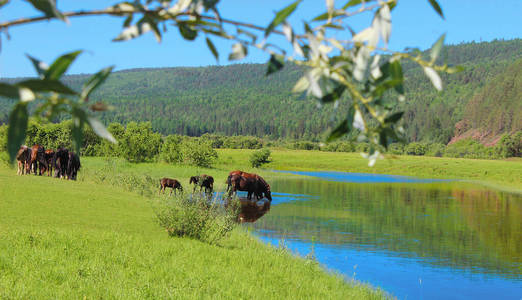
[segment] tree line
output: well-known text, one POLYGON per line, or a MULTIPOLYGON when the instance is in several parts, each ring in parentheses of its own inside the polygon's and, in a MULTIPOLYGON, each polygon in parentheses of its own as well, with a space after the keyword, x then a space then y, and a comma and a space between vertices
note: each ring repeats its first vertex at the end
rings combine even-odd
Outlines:
MULTIPOLYGON (((111 123, 107 128, 119 143, 114 144, 97 136, 91 128, 85 130, 81 152, 81 156, 121 157, 131 162, 161 161, 176 164, 185 164, 206 167, 211 167, 218 157, 216 150, 221 148, 232 149, 246 149, 281 148, 300 150, 316 150, 334 152, 367 152, 370 145, 366 143, 358 143, 346 140, 342 140, 324 144, 319 142, 301 140, 281 139, 270 139, 251 136, 226 136, 214 134, 205 134, 199 137, 184 136, 175 134, 166 136, 154 131, 150 122, 129 122, 125 126, 119 123, 111 123)), ((522 130, 511 134, 505 134, 495 146, 487 147, 472 139, 464 139, 452 144, 414 142, 406 144, 396 143, 391 144, 388 151, 393 154, 402 155, 420 155, 440 157, 450 157, 496 159, 522 156, 522 130)), ((56 149, 60 147, 72 149, 72 121, 68 120, 58 123, 43 123, 30 120, 28 127, 25 145, 39 144, 48 149, 56 149)), ((7 144, 7 126, 3 124, 0 128, 0 150, 3 159, 7 160, 6 148, 7 144)), ((253 166, 258 166, 268 161, 269 152, 259 151, 251 157, 253 166)))

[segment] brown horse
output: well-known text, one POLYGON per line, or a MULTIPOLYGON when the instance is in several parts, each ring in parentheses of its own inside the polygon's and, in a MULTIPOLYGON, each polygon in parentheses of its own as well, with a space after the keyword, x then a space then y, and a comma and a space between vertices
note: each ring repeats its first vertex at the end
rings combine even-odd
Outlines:
POLYGON ((170 195, 171 195, 173 191, 179 190, 181 193, 183 190, 183 189, 179 181, 175 179, 166 178, 162 178, 160 181, 160 190, 159 192, 163 191, 164 192, 166 188, 167 187, 171 188, 171 192, 170 195))
POLYGON ((53 176, 53 163, 52 163, 55 152, 55 151, 51 149, 46 149, 45 152, 44 157, 45 155, 45 159, 48 165, 47 174, 49 176, 53 176))
POLYGON ((192 176, 190 179, 189 184, 194 184, 193 193, 196 189, 199 185, 201 193, 201 191, 204 186, 205 190, 205 193, 210 194, 213 192, 213 187, 214 179, 213 177, 209 175, 204 174, 202 175, 196 176, 192 176))
POLYGON ((31 149, 24 145, 19 149, 19 150, 16 157, 18 165, 18 169, 17 173, 18 175, 29 174, 30 172, 31 151, 31 149))
POLYGON ((263 198, 263 194, 270 201, 272 201, 271 193, 269 184, 260 176, 256 174, 253 174, 240 171, 231 171, 227 179, 227 186, 228 195, 230 196, 238 191, 248 191, 247 199, 251 201, 253 193, 257 199, 263 198))
POLYGON ((47 162, 45 158, 45 149, 44 147, 37 144, 32 147, 31 160, 31 165, 35 175, 37 174, 38 167, 39 165, 39 170, 38 175, 42 175, 42 168, 44 174, 48 167, 48 166, 47 162))

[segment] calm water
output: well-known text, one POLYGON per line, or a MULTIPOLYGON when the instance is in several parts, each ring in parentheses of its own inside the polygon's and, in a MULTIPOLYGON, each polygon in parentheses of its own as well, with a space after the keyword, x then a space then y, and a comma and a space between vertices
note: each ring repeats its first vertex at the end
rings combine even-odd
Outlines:
POLYGON ((291 250, 301 255, 313 254, 317 260, 328 268, 344 275, 380 287, 401 299, 522 299, 522 197, 456 182, 427 181, 406 177, 330 172, 308 172, 302 174, 315 177, 294 178, 270 182, 274 198, 271 211, 252 225, 257 235, 267 242, 278 246, 282 243, 291 250))

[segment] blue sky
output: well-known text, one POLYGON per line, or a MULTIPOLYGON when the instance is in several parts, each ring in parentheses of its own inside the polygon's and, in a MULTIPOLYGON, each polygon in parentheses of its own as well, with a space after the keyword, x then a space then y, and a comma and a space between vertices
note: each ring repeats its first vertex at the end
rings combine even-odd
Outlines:
MULTIPOLYGON (((207 48, 204 39, 200 37, 194 42, 188 42, 180 38, 177 28, 171 27, 159 45, 151 33, 132 41, 116 43, 111 41, 121 30, 122 19, 111 17, 83 17, 71 18, 69 25, 58 21, 44 22, 12 28, 9 32, 11 39, 7 40, 3 34, 0 56, 0 77, 34 76, 35 73, 29 60, 25 56, 25 52, 49 63, 60 54, 74 50, 82 49, 87 51, 79 57, 70 70, 69 74, 84 73, 91 73, 110 65, 115 65, 117 70, 133 68, 187 66, 203 66, 216 64, 215 60, 207 48)), ((394 50, 401 50, 407 47, 429 48, 441 34, 447 33, 446 43, 453 44, 471 41, 489 41, 495 39, 510 39, 522 37, 522 0, 439 0, 447 20, 442 20, 430 7, 427 0, 401 0, 392 15, 393 28, 389 47, 394 50)), ((292 1, 268 0, 258 1, 250 0, 221 0, 219 7, 223 17, 265 26, 271 21, 275 12, 292 1)), ((304 0, 289 21, 295 26, 303 20, 308 20, 325 10, 325 0, 304 0)), ((24 16, 35 16, 39 13, 24 1, 14 0, 0 11, 0 22, 24 16)), ((58 1, 60 9, 64 11, 106 7, 118 1, 107 1, 93 0, 85 1, 64 0, 58 1)), ((220 53, 220 64, 228 64, 227 57, 231 44, 227 41, 214 40, 220 53)), ((268 56, 260 51, 252 50, 248 58, 240 62, 266 62, 268 56)), ((371 16, 353 18, 353 28, 360 29, 367 27, 371 21, 371 16)), ((347 0, 342 1, 336 0, 337 4, 344 4, 347 0)))

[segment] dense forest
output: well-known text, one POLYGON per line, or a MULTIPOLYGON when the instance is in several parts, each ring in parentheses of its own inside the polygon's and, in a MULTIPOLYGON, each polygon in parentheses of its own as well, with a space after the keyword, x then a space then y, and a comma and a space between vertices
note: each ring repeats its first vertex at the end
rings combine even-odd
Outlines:
MULTIPOLYGON (((287 65, 281 72, 265 77, 266 66, 262 64, 238 64, 225 66, 134 69, 115 72, 91 98, 91 102, 102 100, 114 106, 114 110, 98 115, 105 123, 116 122, 125 124, 131 121, 150 121, 153 129, 164 135, 175 134, 198 136, 207 133, 226 135, 249 135, 263 137, 320 141, 345 113, 347 100, 337 108, 330 105, 318 106, 317 102, 302 95, 291 94, 291 89, 303 72, 297 66, 287 65)), ((462 65, 466 71, 450 75, 443 75, 444 91, 437 92, 420 69, 409 62, 404 65, 406 80, 406 101, 398 108, 404 111, 404 125, 408 142, 448 143, 455 134, 455 124, 467 124, 456 133, 473 130, 497 135, 522 129, 520 90, 520 76, 522 61, 522 39, 516 40, 458 44, 444 47, 442 59, 451 65, 462 65)), ((0 123, 6 123, 13 100, 2 99, 0 103, 0 123)), ((88 75, 69 75, 65 81, 74 88, 81 85, 88 75)), ((15 81, 20 79, 2 79, 6 81, 15 81)))

